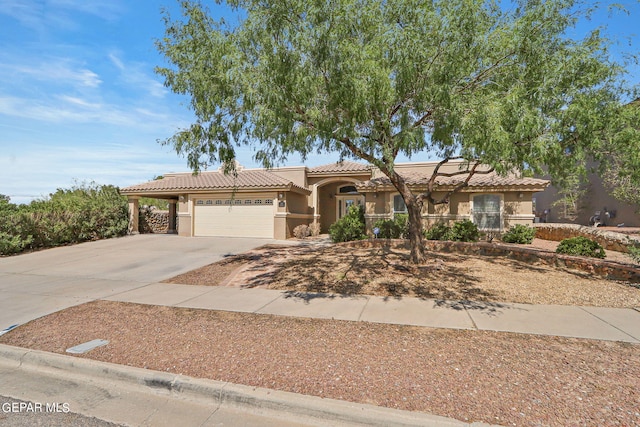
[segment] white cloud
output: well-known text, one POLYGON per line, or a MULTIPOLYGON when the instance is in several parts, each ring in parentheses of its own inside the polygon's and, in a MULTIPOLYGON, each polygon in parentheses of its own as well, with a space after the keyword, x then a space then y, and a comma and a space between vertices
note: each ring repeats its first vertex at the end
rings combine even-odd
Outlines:
POLYGON ((0 67, 0 76, 6 79, 11 77, 13 81, 31 79, 41 82, 60 84, 83 88, 81 87, 94 88, 99 87, 103 82, 98 74, 69 58, 32 58, 27 57, 13 58, 3 55, 0 67))
POLYGON ((42 22, 43 8, 41 4, 34 1, 22 0, 0 0, 0 13, 11 17, 17 20, 25 26, 32 28, 36 28, 40 26, 42 22))
POLYGON ((121 59, 114 53, 109 53, 108 57, 117 68, 122 71, 125 71, 125 67, 121 59))
POLYGON ((176 121, 165 113, 154 113, 148 110, 122 107, 121 106, 91 102, 80 98, 66 95, 58 95, 50 99, 33 99, 7 96, 0 98, 0 115, 22 118, 43 122, 56 123, 99 123, 143 129, 155 128, 160 129, 166 129, 169 124, 176 121))
POLYGON ((58 8, 78 11, 100 17, 107 20, 113 20, 119 17, 124 12, 124 8, 120 2, 116 0, 108 0, 104 1, 94 0, 49 0, 47 3, 53 8, 58 8))
POLYGON ((150 68, 147 64, 138 62, 125 62, 116 52, 112 52, 107 56, 120 72, 120 79, 125 83, 135 89, 143 91, 155 98, 164 98, 168 92, 166 88, 158 81, 157 81, 150 68))
POLYGON ((91 0, 48 0, 43 1, 31 0, 0 0, 0 13, 12 17, 26 27, 33 29, 39 32, 43 32, 50 28, 59 28, 70 30, 78 28, 78 16, 71 17, 70 13, 79 12, 96 16, 108 21, 113 21, 119 18, 125 11, 120 1, 112 0, 105 1, 91 0))

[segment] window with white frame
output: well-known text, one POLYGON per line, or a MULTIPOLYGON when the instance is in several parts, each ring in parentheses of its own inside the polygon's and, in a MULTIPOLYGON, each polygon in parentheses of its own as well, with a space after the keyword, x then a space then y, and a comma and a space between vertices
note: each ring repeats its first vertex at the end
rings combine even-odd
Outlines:
POLYGON ((495 194, 473 195, 473 222, 482 230, 499 230, 502 228, 501 213, 501 196, 495 194))
POLYGON ((405 203, 404 200, 401 195, 395 195, 393 199, 393 210, 394 214, 399 213, 408 213, 407 208, 405 203))

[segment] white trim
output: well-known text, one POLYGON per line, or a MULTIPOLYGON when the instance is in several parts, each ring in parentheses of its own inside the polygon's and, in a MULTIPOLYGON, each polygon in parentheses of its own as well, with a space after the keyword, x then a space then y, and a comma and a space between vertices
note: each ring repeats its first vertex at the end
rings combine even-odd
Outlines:
MULTIPOLYGON (((341 207, 342 203, 341 202, 346 200, 355 199, 358 206, 365 206, 366 201, 365 196, 358 193, 359 194, 336 194, 334 198, 336 202, 336 220, 341 219, 340 212, 341 207)), ((346 203, 345 203, 343 215, 342 216, 346 215, 347 211, 346 207, 346 203)))
POLYGON ((505 228, 504 225, 505 216, 504 207, 504 193, 488 192, 484 192, 480 193, 469 193, 469 207, 470 212, 469 216, 471 221, 475 224, 474 205, 474 198, 482 196, 497 196, 500 198, 499 223, 499 228, 495 229, 491 228, 483 229, 479 229, 482 231, 501 231, 505 228))
POLYGON ((391 193, 391 201, 390 199, 391 207, 391 211, 392 215, 399 214, 408 214, 408 209, 404 200, 399 192, 394 192, 396 193, 391 193), (405 206, 405 210, 403 211, 395 211, 395 198, 396 196, 401 197, 405 206))
POLYGON ((504 215, 505 219, 524 219, 533 221, 533 220, 535 217, 535 215, 533 214, 506 214, 504 215))

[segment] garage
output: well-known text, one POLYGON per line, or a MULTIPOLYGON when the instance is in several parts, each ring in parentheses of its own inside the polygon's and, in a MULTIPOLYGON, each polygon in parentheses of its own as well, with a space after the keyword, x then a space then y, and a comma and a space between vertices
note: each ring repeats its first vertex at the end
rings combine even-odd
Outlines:
POLYGON ((230 199, 213 198, 209 199, 196 199, 194 205, 194 236, 201 236, 250 237, 274 238, 274 208, 272 199, 256 198, 244 198, 230 199))

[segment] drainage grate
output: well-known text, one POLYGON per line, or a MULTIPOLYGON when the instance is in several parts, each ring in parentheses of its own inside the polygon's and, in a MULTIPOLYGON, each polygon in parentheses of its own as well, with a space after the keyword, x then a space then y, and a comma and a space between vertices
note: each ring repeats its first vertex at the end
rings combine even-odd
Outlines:
POLYGON ((14 324, 1 331, 0 332, 0 336, 4 335, 5 334, 18 326, 18 324, 14 324))
POLYGON ((82 354, 87 352, 95 348, 106 345, 110 342, 109 341, 100 339, 97 339, 69 348, 65 351, 68 353, 77 354, 82 354))

